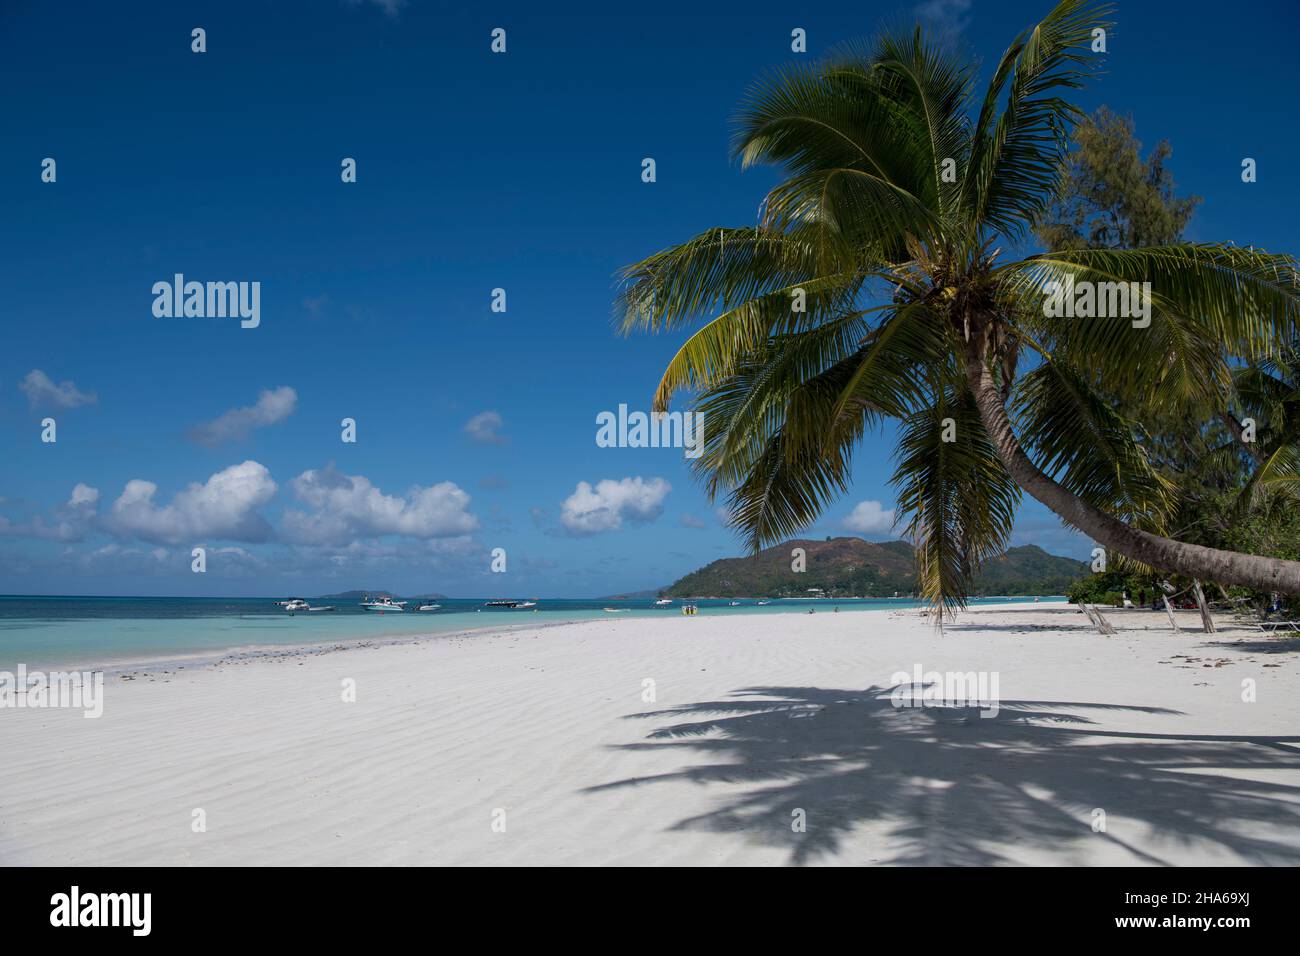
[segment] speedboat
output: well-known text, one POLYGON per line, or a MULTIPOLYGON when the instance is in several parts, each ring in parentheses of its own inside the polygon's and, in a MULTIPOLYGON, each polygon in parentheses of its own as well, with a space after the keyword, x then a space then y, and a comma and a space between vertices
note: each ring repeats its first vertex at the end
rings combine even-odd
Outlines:
POLYGON ((771 604, 771 600, 761 600, 757 602, 757 606, 766 606, 771 604))
POLYGON ((401 612, 405 610, 406 601, 395 601, 390 597, 383 597, 376 600, 369 600, 362 602, 361 606, 368 610, 384 612, 384 611, 397 612, 401 612))
POLYGON ((741 602, 732 600, 729 605, 729 606, 734 607, 741 606, 741 602))
POLYGON ((665 599, 659 599, 654 602, 656 606, 667 606, 673 603, 672 599, 663 598, 665 599))
POLYGON ((282 603, 284 610, 289 612, 304 611, 311 610, 308 602, 302 599, 293 599, 282 603))
POLYGON ((441 604, 424 604, 420 605, 415 609, 418 611, 435 611, 441 608, 441 604))

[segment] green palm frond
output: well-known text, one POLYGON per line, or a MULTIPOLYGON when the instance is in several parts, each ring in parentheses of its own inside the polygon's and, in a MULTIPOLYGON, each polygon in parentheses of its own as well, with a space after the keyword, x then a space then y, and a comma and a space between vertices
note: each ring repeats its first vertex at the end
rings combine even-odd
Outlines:
POLYGON ((1020 35, 1006 51, 995 70, 974 129, 970 161, 963 180, 962 203, 969 221, 976 229, 986 226, 1015 237, 1023 233, 1044 209, 1057 184, 1070 131, 1083 112, 1056 94, 1057 89, 1079 88, 1096 69, 1097 57, 1091 52, 1092 30, 1109 26, 1104 20, 1111 8, 1094 6, 1085 0, 1062 0, 1035 28, 1020 35))
POLYGON ((758 227, 711 229, 684 243, 658 252, 622 270, 623 289, 616 308, 622 332, 672 330, 716 311, 728 311, 768 295, 824 276, 857 274, 860 263, 847 248, 828 239, 819 231, 807 228, 780 232, 758 227))
MULTIPOLYGON (((693 468, 703 480, 710 496, 740 485, 771 442, 784 429, 791 414, 805 407, 794 399, 801 390, 822 396, 845 376, 853 357, 860 351, 862 316, 852 314, 796 336, 786 336, 771 340, 700 395, 693 408, 704 416, 704 441, 702 451, 693 468)), ((860 409, 869 418, 881 414, 876 408, 860 409)), ((796 444, 793 435, 786 445, 796 444)))
POLYGON ((798 66, 775 72, 754 86, 743 102, 736 119, 733 152, 743 168, 766 163, 781 165, 796 175, 831 168, 854 168, 918 197, 924 194, 926 169, 922 127, 917 116, 890 94, 872 74, 871 64, 860 59, 829 65, 798 66))
POLYGON ((848 468, 850 452, 868 427, 886 417, 902 417, 928 399, 929 381, 949 355, 944 327, 921 319, 932 318, 919 303, 892 310, 866 336, 856 337, 861 315, 850 315, 812 330, 774 338, 746 358, 746 362, 701 395, 695 407, 704 417, 704 447, 694 466, 712 497, 725 490, 734 493, 732 522, 754 549, 773 542, 770 529, 800 529, 816 516, 797 491, 788 496, 783 489, 788 477, 808 472, 818 475, 817 501, 841 485, 848 468), (788 462, 771 458, 777 445, 788 462), (760 482, 749 481, 756 469, 763 470, 760 482))
POLYGON ((1300 327, 1300 289, 1294 259, 1226 245, 1183 244, 1130 250, 1078 249, 1033 256, 996 268, 1000 293, 1037 337, 1049 342, 1057 359, 1095 375, 1106 375, 1108 391, 1142 397, 1167 410, 1211 391, 1226 396, 1231 384, 1225 353, 1248 357, 1276 355, 1300 327), (1103 317, 1080 318, 1050 317, 1043 315, 1047 284, 1069 282, 1081 289, 1086 282, 1097 288, 1149 283, 1151 320, 1148 328, 1135 327, 1133 318, 1113 312, 1103 317))
POLYGON ((914 337, 883 333, 906 320, 892 315, 851 355, 815 375, 803 376, 813 368, 799 365, 810 333, 772 341, 764 355, 700 398, 696 406, 705 420, 705 448, 695 464, 711 497, 727 490, 732 524, 754 550, 805 528, 831 499, 845 490, 853 450, 867 429, 887 417, 901 415, 924 394, 925 367, 914 364, 914 337), (859 395, 847 414, 836 414, 847 393, 859 395), (861 375, 864 365, 871 374, 861 375))
POLYGON ((1258 363, 1233 369, 1233 390, 1237 400, 1248 416, 1255 420, 1258 430, 1268 433, 1261 441, 1300 442, 1300 360, 1300 356, 1289 348, 1279 360, 1266 359, 1258 363))
POLYGON ((763 223, 766 228, 781 231, 796 225, 814 226, 860 249, 870 250, 869 262, 896 261, 905 255, 907 236, 931 234, 937 226, 930 206, 910 192, 866 171, 850 167, 834 167, 815 170, 789 177, 768 193, 763 205, 763 223))
MULTIPOLYGON (((869 60, 874 77, 890 94, 891 98, 905 106, 909 114, 923 122, 921 141, 930 172, 924 181, 920 196, 942 218, 947 218, 956 207, 961 177, 955 174, 967 164, 970 145, 970 124, 967 110, 973 71, 970 66, 937 45, 928 43, 919 27, 907 35, 883 35, 869 60), (945 176, 946 160, 952 160, 954 176, 945 176)), ((850 64, 842 70, 854 69, 850 64)))
POLYGON ((833 398, 838 367, 791 393, 784 416, 773 422, 769 436, 760 444, 749 440, 739 453, 717 455, 710 443, 712 428, 719 427, 718 446, 726 447, 728 427, 716 401, 724 395, 719 390, 702 397, 698 407, 704 413, 706 448, 696 467, 706 474, 706 487, 712 497, 718 493, 720 483, 727 488, 729 522, 743 537, 749 549, 757 552, 761 547, 799 533, 820 514, 824 507, 847 489, 853 449, 875 417, 868 412, 842 424, 839 442, 832 449, 800 432, 798 422, 821 419, 833 398))
POLYGON ((1300 497, 1300 446, 1293 444, 1282 444, 1268 454, 1252 474, 1240 493, 1236 505, 1238 516, 1243 515, 1257 505, 1261 496, 1267 492, 1279 492, 1294 505, 1300 497))
POLYGON ((868 334, 872 313, 889 306, 863 310, 842 311, 852 297, 844 289, 845 284, 859 286, 863 278, 856 276, 829 276, 802 282, 743 303, 705 324, 684 342, 666 368, 655 393, 654 405, 657 410, 666 410, 674 394, 681 390, 710 388, 732 373, 770 338, 802 331, 816 334, 809 338, 810 351, 821 357, 825 346, 840 345, 833 358, 821 360, 819 371, 845 355, 868 334), (792 311, 793 295, 802 291, 806 312, 792 311))
POLYGON ((1102 509, 1153 531, 1162 531, 1172 503, 1173 486, 1156 470, 1135 438, 1136 424, 1124 420, 1076 371, 1048 360, 1019 379, 1012 401, 1022 443, 1035 455, 1038 467, 1073 494, 1102 509))
POLYGON ((906 532, 917 549, 919 595, 935 608, 941 621, 945 615, 964 607, 974 577, 982 562, 1006 550, 1021 492, 997 456, 969 394, 942 393, 934 406, 917 412, 901 422, 896 467, 891 481, 898 489, 899 518, 907 518, 906 532))
POLYGON ((851 416, 863 407, 875 409, 893 418, 902 418, 924 400, 926 391, 937 370, 951 366, 952 378, 956 378, 956 365, 950 362, 952 351, 952 329, 924 300, 900 305, 865 341, 835 403, 829 421, 834 423, 851 416))
POLYGON ((1040 298, 1045 282, 1073 276, 1076 281, 1150 283, 1153 302, 1169 311, 1193 318, 1221 345, 1243 356, 1274 357, 1300 332, 1300 278, 1293 257, 1225 244, 1182 244, 1132 249, 1077 249, 1044 253, 1001 267, 998 272, 1006 282, 1036 289, 1040 298))

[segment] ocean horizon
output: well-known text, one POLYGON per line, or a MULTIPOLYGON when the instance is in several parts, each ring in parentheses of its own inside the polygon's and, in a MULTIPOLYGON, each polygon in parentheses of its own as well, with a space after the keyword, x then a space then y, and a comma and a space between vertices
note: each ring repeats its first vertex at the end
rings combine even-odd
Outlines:
MULTIPOLYGON (((675 599, 670 606, 655 606, 653 598, 628 600, 567 598, 538 598, 536 608, 518 609, 484 607, 485 598, 440 598, 438 611, 373 612, 353 600, 334 603, 335 611, 288 613, 280 608, 275 597, 225 597, 0 595, 0 669, 69 667, 118 669, 137 664, 219 658, 228 654, 254 654, 301 646, 348 644, 590 620, 680 615, 683 603, 696 604, 700 616, 825 612, 920 608, 923 602, 913 598, 783 598, 759 606, 756 599, 675 599)), ((1035 601, 1035 596, 991 596, 971 599, 971 605, 1035 601)), ((1036 597, 1042 603, 1064 603, 1064 595, 1036 597)))

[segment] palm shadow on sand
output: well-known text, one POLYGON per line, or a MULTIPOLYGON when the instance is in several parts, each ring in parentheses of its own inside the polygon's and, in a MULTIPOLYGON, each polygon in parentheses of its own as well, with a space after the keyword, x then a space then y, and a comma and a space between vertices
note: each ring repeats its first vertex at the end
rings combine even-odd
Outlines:
POLYGON ((623 745, 625 751, 674 749, 693 761, 676 772, 629 778, 587 788, 587 792, 683 780, 698 784, 737 783, 749 785, 740 795, 729 789, 714 810, 679 821, 672 829, 727 833, 788 849, 791 863, 809 863, 836 853, 847 832, 866 823, 884 828, 896 853, 851 862, 905 865, 987 865, 1013 862, 1009 848, 1047 849, 1064 864, 1090 840, 1107 840, 1127 850, 1128 863, 1167 865, 1166 849, 1200 845, 1233 850, 1247 864, 1300 864, 1300 787, 1272 781, 1267 771, 1300 769, 1300 738, 1132 733, 1089 729, 1088 710, 1178 714, 1162 708, 1053 701, 1003 701, 996 717, 981 717, 977 708, 895 708, 889 688, 844 690, 809 687, 755 687, 738 690, 728 699, 630 715, 632 719, 673 720, 649 735, 649 742, 623 745), (1107 812, 1106 832, 1093 832, 1093 808, 1107 812), (794 832, 791 823, 796 808, 806 812, 806 832, 794 832))

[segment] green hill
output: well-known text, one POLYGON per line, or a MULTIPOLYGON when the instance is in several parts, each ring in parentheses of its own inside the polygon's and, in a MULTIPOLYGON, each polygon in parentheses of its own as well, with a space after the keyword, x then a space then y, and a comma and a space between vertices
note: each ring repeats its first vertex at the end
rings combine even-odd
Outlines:
MULTIPOLYGON (((838 537, 825 540, 794 539, 750 557, 721 559, 683 577, 661 593, 670 597, 808 597, 822 593, 830 597, 886 597, 912 594, 916 585, 915 557, 912 545, 903 541, 875 543, 854 537, 838 537), (792 570, 792 549, 804 548, 807 568, 799 574, 792 570)), ((986 563, 976 583, 976 594, 1063 594, 1067 585, 1087 570, 1086 563, 1049 554, 1035 545, 1013 548, 986 563)))

